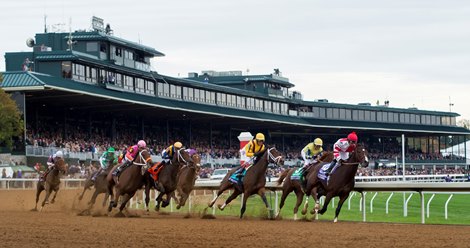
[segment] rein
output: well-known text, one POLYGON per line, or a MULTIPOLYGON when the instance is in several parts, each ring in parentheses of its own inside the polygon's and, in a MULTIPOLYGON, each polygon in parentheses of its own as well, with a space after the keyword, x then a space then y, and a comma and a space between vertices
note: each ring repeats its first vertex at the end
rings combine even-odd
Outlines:
POLYGON ((149 157, 146 159, 144 159, 144 158, 141 151, 139 152, 139 156, 141 160, 141 161, 145 161, 145 163, 138 163, 134 161, 133 164, 140 166, 144 166, 147 165, 148 161, 151 160, 151 157, 149 157))

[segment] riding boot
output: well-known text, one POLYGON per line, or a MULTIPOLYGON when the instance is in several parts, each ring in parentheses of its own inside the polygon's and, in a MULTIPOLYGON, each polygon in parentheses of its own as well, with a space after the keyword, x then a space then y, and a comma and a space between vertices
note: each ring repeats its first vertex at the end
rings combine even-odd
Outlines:
POLYGON ((246 172, 246 169, 242 167, 243 168, 239 169, 237 176, 240 180, 245 174, 246 172))
POLYGON ((45 181, 49 172, 51 171, 51 168, 47 168, 45 172, 44 173, 41 178, 43 180, 41 181, 45 181))
POLYGON ((121 172, 122 171, 127 167, 130 162, 126 160, 123 164, 117 167, 112 174, 114 176, 119 176, 121 172))
POLYGON ((329 175, 336 164, 337 162, 337 160, 333 160, 330 164, 330 165, 326 171, 325 170, 327 176, 328 175, 329 175))

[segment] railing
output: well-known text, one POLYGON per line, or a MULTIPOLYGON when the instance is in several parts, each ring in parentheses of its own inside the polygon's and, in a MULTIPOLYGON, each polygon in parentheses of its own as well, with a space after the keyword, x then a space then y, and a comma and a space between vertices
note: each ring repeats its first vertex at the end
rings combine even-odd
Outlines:
MULTIPOLYGON (((451 193, 445 205, 445 218, 447 219, 448 208, 447 207, 454 194, 463 193, 467 194, 470 190, 470 182, 452 182, 430 183, 414 182, 356 182, 354 190, 360 193, 361 199, 360 209, 362 212, 364 223, 366 220, 366 195, 368 191, 377 193, 371 198, 370 204, 372 212, 373 205, 373 201, 378 192, 418 192, 420 196, 421 222, 423 225, 425 222, 425 211, 429 213, 429 206, 435 194, 446 192, 451 193), (425 194, 433 194, 428 199, 427 208, 425 208, 425 194)), ((38 179, 0 179, 0 189, 4 189, 8 190, 15 189, 35 189, 38 179)), ((197 190, 211 191, 214 196, 220 185, 220 181, 206 180, 197 180, 194 189, 197 190)), ((67 189, 76 189, 84 186, 85 179, 62 179, 61 187, 67 189)), ((279 193, 282 189, 282 185, 279 185, 275 182, 266 182, 266 189, 275 192, 275 198, 274 211, 278 212, 279 193)), ((413 193, 411 193, 408 197, 403 206, 404 210, 404 216, 407 216, 408 202, 413 193)), ((386 204, 386 208, 388 212, 388 203, 393 194, 391 194, 386 204)), ((130 205, 131 208, 134 202, 138 202, 132 199, 130 205)), ((357 193, 353 192, 350 198, 357 193)), ((192 204, 190 198, 189 207, 192 204)), ((215 205, 212 212, 215 213, 215 205)))
POLYGON ((73 152, 65 148, 51 147, 46 147, 32 146, 28 145, 30 146, 26 146, 26 156, 32 156, 47 157, 53 154, 59 150, 60 150, 64 153, 64 157, 67 158, 71 158, 83 160, 92 159, 90 160, 98 159, 102 154, 102 152, 98 152, 94 153, 90 152, 73 152))

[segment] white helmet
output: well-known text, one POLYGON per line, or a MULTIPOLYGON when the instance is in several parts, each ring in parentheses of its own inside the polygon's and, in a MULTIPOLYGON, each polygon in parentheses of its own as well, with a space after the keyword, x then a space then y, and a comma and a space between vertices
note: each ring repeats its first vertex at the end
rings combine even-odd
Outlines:
POLYGON ((63 158, 63 154, 62 151, 58 150, 60 151, 58 151, 55 153, 55 157, 58 157, 63 158))

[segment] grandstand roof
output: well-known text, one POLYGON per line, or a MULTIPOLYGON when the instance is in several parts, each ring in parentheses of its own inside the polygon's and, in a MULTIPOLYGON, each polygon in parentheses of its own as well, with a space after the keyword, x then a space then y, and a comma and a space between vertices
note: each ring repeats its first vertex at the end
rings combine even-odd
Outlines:
MULTIPOLYGON (((419 125, 396 123, 366 122, 323 119, 274 114, 265 112, 244 110, 214 105, 176 100, 131 92, 110 90, 105 87, 91 84, 83 83, 63 78, 32 72, 5 72, 4 81, 0 86, 9 91, 29 91, 41 89, 49 89, 53 91, 35 91, 39 94, 56 95, 53 99, 55 104, 73 106, 74 103, 77 107, 86 105, 96 109, 102 108, 107 109, 101 102, 110 101, 108 109, 115 109, 120 105, 126 108, 152 109, 174 117, 184 115, 188 118, 207 118, 222 117, 226 118, 227 123, 234 122, 234 119, 241 120, 246 124, 263 126, 270 125, 282 127, 286 129, 305 127, 328 129, 365 130, 384 132, 397 132, 459 134, 470 134, 469 130, 459 127, 453 126, 419 125), (70 100, 72 95, 74 100, 70 100)), ((34 100, 34 94, 29 98, 34 100)))

